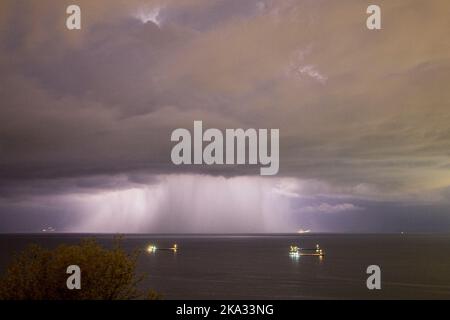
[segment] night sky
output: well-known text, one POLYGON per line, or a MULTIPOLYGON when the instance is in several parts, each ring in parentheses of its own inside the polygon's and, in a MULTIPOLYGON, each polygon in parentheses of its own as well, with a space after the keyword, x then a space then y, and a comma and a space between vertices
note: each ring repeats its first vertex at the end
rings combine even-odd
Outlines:
POLYGON ((0 5, 0 232, 38 232, 50 226, 59 231, 80 232, 296 232, 301 229, 317 232, 450 232, 450 2, 446 0, 351 1, 315 0, 181 0, 177 1, 97 0, 93 1, 1 0, 0 5), (175 166, 170 159, 172 131, 177 128, 192 129, 194 120, 202 120, 205 128, 278 128, 280 132, 280 171, 276 177, 260 177, 259 166, 175 166), (66 30, 66 6, 78 3, 82 12, 82 31, 66 30), (366 8, 374 2, 382 8, 382 30, 368 30, 366 8))

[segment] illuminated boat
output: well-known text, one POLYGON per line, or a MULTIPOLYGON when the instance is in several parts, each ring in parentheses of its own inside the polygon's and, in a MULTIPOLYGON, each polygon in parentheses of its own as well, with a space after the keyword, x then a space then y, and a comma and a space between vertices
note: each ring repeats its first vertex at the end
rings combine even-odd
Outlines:
POLYGON ((298 257, 300 255, 298 246, 295 246, 291 245, 290 248, 289 255, 293 257, 298 257))
POLYGON ((175 254, 178 250, 178 245, 176 244, 169 248, 158 248, 154 245, 150 244, 152 245, 147 246, 147 252, 150 253, 154 253, 158 250, 159 251, 173 251, 175 254))
POLYGON ((325 255, 325 254, 318 244, 317 244, 315 248, 299 248, 298 246, 292 245, 290 246, 289 255, 293 257, 306 256, 317 256, 321 257, 325 255))
POLYGON ((154 245, 149 245, 147 248, 147 252, 150 253, 155 253, 157 249, 158 248, 154 245))

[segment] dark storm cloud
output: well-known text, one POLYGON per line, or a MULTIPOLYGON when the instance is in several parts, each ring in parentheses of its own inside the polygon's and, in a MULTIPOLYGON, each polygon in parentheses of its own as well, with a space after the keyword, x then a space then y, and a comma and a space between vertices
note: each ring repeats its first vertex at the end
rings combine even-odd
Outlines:
MULTIPOLYGON (((179 127, 192 128, 193 120, 203 120, 205 127, 228 128, 280 128, 280 177, 306 182, 314 193, 350 197, 345 201, 304 203, 298 214, 307 215, 311 211, 348 209, 350 215, 360 215, 364 210, 351 210, 352 206, 369 210, 372 204, 358 205, 357 200, 410 202, 415 199, 439 204, 441 211, 450 183, 449 163, 450 137, 450 94, 447 88, 450 81, 449 5, 447 1, 380 1, 384 29, 373 33, 365 28, 366 4, 359 1, 190 0, 186 1, 79 1, 83 16, 83 30, 70 32, 64 28, 65 8, 71 1, 10 1, 0 3, 0 195, 6 204, 28 197, 101 192, 159 184, 161 174, 203 174, 215 176, 223 185, 222 177, 255 175, 258 171, 247 167, 174 167, 170 161, 170 132, 179 127)), ((294 188, 291 193, 311 192, 294 188)))

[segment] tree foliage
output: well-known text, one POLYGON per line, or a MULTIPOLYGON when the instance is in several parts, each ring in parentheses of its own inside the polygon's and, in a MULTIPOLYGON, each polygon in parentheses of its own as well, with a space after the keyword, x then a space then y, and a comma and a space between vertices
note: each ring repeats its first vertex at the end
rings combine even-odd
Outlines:
POLYGON ((98 244, 95 240, 83 240, 80 245, 62 245, 52 250, 46 249, 36 245, 31 246, 15 257, 0 280, 0 299, 17 300, 76 300, 80 299, 101 300, 158 299, 159 295, 151 291, 145 292, 138 289, 138 284, 144 279, 144 275, 139 275, 135 272, 139 252, 129 254, 123 250, 118 239, 112 249, 107 249, 98 244), (81 270, 81 290, 69 290, 66 285, 66 280, 70 275, 65 272, 69 265, 78 265, 81 270))

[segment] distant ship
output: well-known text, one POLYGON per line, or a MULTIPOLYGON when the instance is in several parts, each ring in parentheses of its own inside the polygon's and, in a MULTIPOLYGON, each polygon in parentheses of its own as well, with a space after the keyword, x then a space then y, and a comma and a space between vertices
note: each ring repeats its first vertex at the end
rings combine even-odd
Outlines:
POLYGON ((312 230, 308 229, 304 230, 305 229, 301 229, 296 232, 300 234, 307 233, 308 233, 312 230))
POLYGON ((179 249, 177 244, 174 244, 172 247, 168 248, 159 248, 155 246, 157 245, 148 245, 147 248, 147 252, 150 253, 154 253, 158 250, 159 251, 171 251, 175 253, 177 253, 177 252, 179 249))
POLYGON ((50 226, 41 230, 43 232, 55 232, 56 230, 56 229, 50 226))
POLYGON ((317 256, 321 257, 325 255, 325 254, 318 244, 317 243, 315 248, 301 248, 295 245, 290 245, 289 255, 294 257, 305 256, 317 256))

